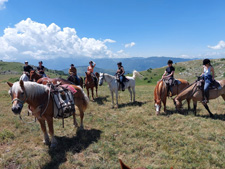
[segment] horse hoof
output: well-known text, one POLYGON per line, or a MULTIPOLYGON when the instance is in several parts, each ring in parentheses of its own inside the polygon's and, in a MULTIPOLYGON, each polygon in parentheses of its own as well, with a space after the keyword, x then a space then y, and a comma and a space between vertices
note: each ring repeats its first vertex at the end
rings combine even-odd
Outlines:
POLYGON ((157 111, 156 114, 157 115, 161 114, 157 111))
POLYGON ((48 140, 43 140, 43 143, 46 145, 50 145, 50 141, 48 140))

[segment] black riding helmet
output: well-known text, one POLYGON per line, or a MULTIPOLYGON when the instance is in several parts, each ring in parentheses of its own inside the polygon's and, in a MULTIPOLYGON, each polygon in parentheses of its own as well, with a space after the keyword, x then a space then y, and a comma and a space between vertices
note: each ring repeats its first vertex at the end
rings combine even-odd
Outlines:
POLYGON ((167 64, 173 64, 173 61, 172 60, 168 60, 167 64))
POLYGON ((208 59, 204 59, 203 61, 203 65, 210 64, 210 60, 208 59))
POLYGON ((122 62, 119 62, 116 64, 122 66, 122 62))

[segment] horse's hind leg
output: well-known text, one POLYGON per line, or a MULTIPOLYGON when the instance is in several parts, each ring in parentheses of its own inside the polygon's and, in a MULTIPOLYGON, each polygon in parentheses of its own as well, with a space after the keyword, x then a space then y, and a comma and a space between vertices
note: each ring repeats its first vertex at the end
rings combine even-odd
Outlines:
POLYGON ((130 94, 130 102, 132 102, 132 92, 130 87, 128 87, 128 90, 130 94))
POLYGON ((51 146, 49 147, 53 148, 56 147, 57 143, 57 141, 54 135, 53 120, 53 118, 51 117, 47 117, 48 129, 49 127, 49 133, 51 137, 51 146))
POLYGON ((89 93, 89 88, 86 87, 88 97, 90 100, 89 93))
POLYGON ((98 96, 98 92, 97 94, 98 86, 96 86, 96 99, 98 96))
POLYGON ((209 113, 210 115, 210 117, 214 117, 214 116, 210 110, 207 104, 208 103, 202 103, 203 105, 209 113))
POLYGON ((188 111, 190 111, 190 103, 191 99, 186 99, 187 101, 188 107, 188 111))
POLYGON ((112 108, 114 108, 114 95, 113 91, 111 91, 112 101, 112 108))
POLYGON ((42 131, 44 135, 44 141, 43 139, 44 144, 48 145, 49 143, 50 145, 49 137, 47 133, 46 127, 45 120, 39 119, 38 120, 41 126, 42 131))
POLYGON ((80 114, 80 129, 83 129, 84 127, 83 123, 84 113, 82 105, 82 103, 78 103, 79 106, 78 107, 80 114))
POLYGON ((224 101, 225 101, 225 94, 223 95, 221 95, 224 101))
POLYGON ((94 88, 91 88, 92 95, 92 99, 94 102, 94 88))
POLYGON ((195 117, 197 113, 197 112, 196 108, 197 110, 197 101, 193 101, 193 109, 195 117))

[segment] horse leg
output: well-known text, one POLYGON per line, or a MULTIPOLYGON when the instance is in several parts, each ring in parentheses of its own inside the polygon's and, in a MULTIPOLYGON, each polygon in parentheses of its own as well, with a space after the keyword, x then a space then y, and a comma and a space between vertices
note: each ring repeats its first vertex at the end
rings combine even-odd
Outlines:
POLYGON ((130 87, 128 87, 128 90, 130 94, 130 102, 132 102, 132 92, 130 87))
POLYGON ((49 133, 51 137, 51 146, 49 147, 53 148, 56 147, 57 143, 57 141, 54 135, 53 120, 53 118, 52 117, 48 117, 47 120, 49 131, 49 133))
POLYGON ((90 100, 89 93, 89 88, 86 87, 88 97, 90 100))
MULTIPOLYGON (((84 129, 83 121, 84 115, 83 107, 81 106, 78 107, 80 114, 80 129, 84 129)), ((79 105, 81 105, 80 103, 79 105)))
POLYGON ((50 143, 48 134, 46 128, 45 120, 39 119, 38 120, 41 126, 42 131, 44 135, 43 143, 47 145, 51 144, 50 143))
POLYGON ((92 99, 94 102, 94 88, 95 87, 91 88, 92 95, 92 99))
POLYGON ((135 87, 132 88, 133 94, 133 102, 135 102, 135 87))
POLYGON ((197 109, 196 111, 197 107, 197 101, 193 101, 194 114, 196 117, 197 111, 197 109))
POLYGON ((96 86, 96 99, 98 96, 98 92, 97 94, 98 86, 96 86))
POLYGON ((78 126, 76 119, 76 112, 73 112, 73 116, 74 124, 75 127, 79 127, 78 126))
POLYGON ((210 115, 210 117, 214 117, 214 116, 210 110, 207 104, 208 103, 202 103, 203 105, 209 113, 210 115))
POLYGON ((165 97, 166 98, 162 100, 164 107, 164 113, 167 113, 166 104, 166 102, 167 98, 165 97))
POLYGON ((111 91, 112 101, 112 108, 114 108, 114 95, 113 91, 111 91))
POLYGON ((118 109, 118 91, 115 92, 116 96, 116 106, 118 109))
POLYGON ((221 95, 224 101, 225 101, 225 94, 223 95, 221 95))

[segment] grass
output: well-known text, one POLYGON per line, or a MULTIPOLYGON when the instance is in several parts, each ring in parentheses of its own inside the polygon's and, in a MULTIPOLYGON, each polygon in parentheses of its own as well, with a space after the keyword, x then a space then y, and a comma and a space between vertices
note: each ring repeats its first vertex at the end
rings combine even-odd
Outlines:
MULTIPOLYGON (((7 92, 9 88, 5 82, 12 78, 16 78, 16 75, 0 75, 0 125, 0 168, 45 168, 43 169, 62 168, 113 169, 119 169, 119 165, 118 158, 120 158, 127 164, 133 168, 137 167, 158 168, 169 168, 173 166, 175 168, 225 168, 225 122, 225 102, 220 98, 209 102, 210 108, 215 115, 215 119, 211 119, 205 109, 199 103, 198 108, 198 116, 194 116, 192 112, 185 114, 180 114, 175 112, 172 100, 168 100, 168 114, 163 114, 156 117, 153 102, 153 94, 154 86, 164 70, 164 68, 160 68, 145 72, 141 72, 148 80, 137 80, 136 93, 136 103, 129 103, 129 98, 128 91, 120 92, 119 97, 119 109, 111 109, 111 98, 109 90, 106 85, 99 87, 99 98, 94 102, 90 102, 89 108, 85 113, 84 123, 85 127, 85 131, 78 131, 72 126, 72 118, 65 119, 65 127, 63 130, 61 120, 54 120, 55 134, 59 143, 57 148, 53 150, 42 144, 42 133, 38 123, 28 124, 24 124, 11 111, 11 102, 7 92), (151 79, 151 83, 147 82, 151 79)), ((26 106, 23 111, 23 115, 26 120, 31 121, 34 119, 26 116, 26 106)))

